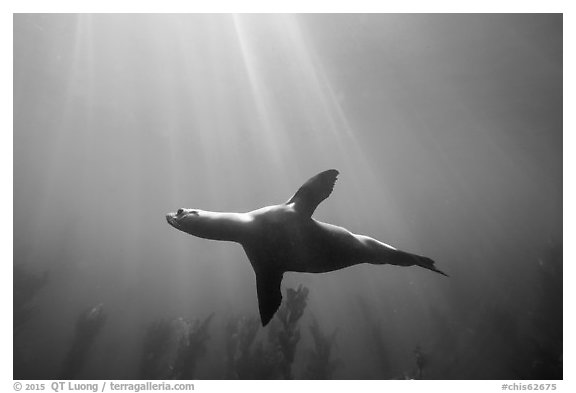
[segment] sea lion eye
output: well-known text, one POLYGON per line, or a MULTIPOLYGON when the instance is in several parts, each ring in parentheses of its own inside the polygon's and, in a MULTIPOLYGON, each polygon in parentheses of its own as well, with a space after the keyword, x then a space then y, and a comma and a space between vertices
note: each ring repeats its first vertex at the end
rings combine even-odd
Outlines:
POLYGON ((181 215, 184 211, 181 207, 179 210, 178 208, 177 215, 181 215))

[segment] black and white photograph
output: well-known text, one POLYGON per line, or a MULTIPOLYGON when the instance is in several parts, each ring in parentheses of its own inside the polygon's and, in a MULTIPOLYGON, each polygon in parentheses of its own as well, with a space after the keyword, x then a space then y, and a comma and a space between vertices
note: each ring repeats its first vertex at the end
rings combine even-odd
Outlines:
POLYGON ((541 381, 543 387, 564 380, 563 351, 563 13, 13 13, 13 177, 12 350, 13 380, 180 380, 472 380, 541 381))

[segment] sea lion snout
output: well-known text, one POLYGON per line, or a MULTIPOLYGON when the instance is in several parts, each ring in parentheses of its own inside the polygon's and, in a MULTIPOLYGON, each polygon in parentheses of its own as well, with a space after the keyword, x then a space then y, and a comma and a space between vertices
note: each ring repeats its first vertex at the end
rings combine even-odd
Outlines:
POLYGON ((187 231, 182 228, 187 226, 191 223, 190 219, 194 216, 199 216, 198 211, 193 209, 179 208, 176 212, 172 212, 165 215, 168 223, 175 228, 181 230, 187 231))
POLYGON ((170 213, 166 214, 166 219, 168 223, 172 226, 177 228, 175 219, 176 213, 170 213))
POLYGON ((166 218, 169 224, 170 224, 173 226, 175 226, 175 224, 178 218, 186 214, 186 209, 180 208, 175 212, 171 212, 167 214, 166 213, 166 218))

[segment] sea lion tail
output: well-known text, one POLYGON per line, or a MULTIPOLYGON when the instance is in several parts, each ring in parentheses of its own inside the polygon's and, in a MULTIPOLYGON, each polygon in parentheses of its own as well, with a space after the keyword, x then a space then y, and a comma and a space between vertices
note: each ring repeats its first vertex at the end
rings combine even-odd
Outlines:
POLYGON ((424 268, 435 272, 443 275, 447 277, 449 277, 448 275, 439 269, 435 267, 434 261, 432 259, 425 257, 419 257, 417 265, 424 268))

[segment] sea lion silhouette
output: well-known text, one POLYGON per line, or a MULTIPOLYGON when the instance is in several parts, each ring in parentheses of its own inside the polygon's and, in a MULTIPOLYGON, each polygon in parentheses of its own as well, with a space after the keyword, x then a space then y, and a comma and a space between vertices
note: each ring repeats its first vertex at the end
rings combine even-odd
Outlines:
POLYGON ((434 260, 399 250, 367 236, 354 234, 344 228, 314 220, 312 215, 318 205, 331 194, 339 172, 335 168, 320 173, 307 181, 299 189, 286 203, 266 207, 245 213, 225 213, 181 208, 175 213, 166 214, 167 222, 177 229, 197 237, 209 239, 236 242, 242 245, 255 271, 259 309, 262 325, 266 326, 280 306, 282 298, 280 286, 283 274, 288 271, 297 272, 322 273, 341 269, 362 263, 408 266, 416 265, 446 275, 434 266, 434 260))

